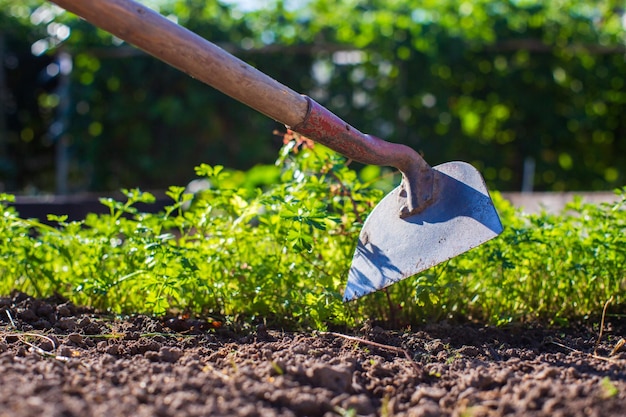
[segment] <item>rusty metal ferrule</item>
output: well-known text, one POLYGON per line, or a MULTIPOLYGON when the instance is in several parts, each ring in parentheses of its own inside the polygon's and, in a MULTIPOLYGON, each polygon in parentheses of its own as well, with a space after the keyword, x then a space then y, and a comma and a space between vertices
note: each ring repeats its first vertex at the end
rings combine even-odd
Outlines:
POLYGON ((420 211, 427 206, 432 197, 433 189, 433 171, 420 155, 411 148, 405 145, 388 142, 376 137, 362 133, 319 104, 308 96, 303 96, 307 99, 308 105, 307 112, 302 122, 291 129, 334 150, 350 159, 366 164, 395 167, 401 171, 403 176, 401 196, 406 199, 400 212, 401 217, 407 217, 420 211))

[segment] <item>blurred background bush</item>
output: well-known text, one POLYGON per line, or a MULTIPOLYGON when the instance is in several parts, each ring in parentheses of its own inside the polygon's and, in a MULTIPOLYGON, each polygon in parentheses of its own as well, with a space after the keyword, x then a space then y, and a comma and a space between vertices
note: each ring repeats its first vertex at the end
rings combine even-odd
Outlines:
MULTIPOLYGON (((229 51, 297 91, 308 94, 359 129, 390 141, 406 143, 422 153, 431 165, 458 159, 470 162, 482 171, 490 188, 505 191, 609 190, 626 183, 626 18, 623 1, 573 0, 348 0, 340 2, 328 0, 152 0, 142 2, 229 51)), ((241 169, 274 162, 283 139, 273 133, 278 124, 43 0, 0 0, 0 191, 25 194, 99 192, 139 186, 146 189, 164 189, 171 184, 185 184, 194 178, 193 167, 203 162, 241 169)))

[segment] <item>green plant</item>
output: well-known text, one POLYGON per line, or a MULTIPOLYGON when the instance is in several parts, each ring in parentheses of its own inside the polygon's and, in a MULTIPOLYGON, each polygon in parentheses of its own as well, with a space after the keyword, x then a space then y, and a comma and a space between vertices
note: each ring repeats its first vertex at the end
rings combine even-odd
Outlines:
POLYGON ((103 215, 90 214, 82 221, 68 222, 66 216, 49 216, 56 224, 55 228, 32 219, 24 219, 8 204, 13 196, 0 195, 0 294, 6 294, 15 289, 39 296, 60 293, 77 303, 115 312, 140 312, 158 315, 181 312, 245 322, 264 322, 291 327, 353 326, 370 319, 396 328, 426 320, 462 317, 494 323, 528 320, 556 322, 599 312, 605 300, 614 295, 616 306, 624 306, 623 288, 626 282, 626 189, 619 190, 616 204, 587 205, 576 199, 563 213, 524 215, 495 193, 493 197, 506 229, 502 235, 469 252, 354 303, 343 304, 341 294, 362 222, 383 194, 380 188, 390 189, 392 179, 369 167, 360 174, 347 166, 343 158, 321 146, 312 147, 301 138, 290 136, 275 167, 255 168, 277 178, 277 183, 258 187, 248 176, 216 166, 199 165, 195 172, 211 186, 191 196, 181 187, 170 187, 167 193, 173 202, 157 215, 138 211, 135 204, 155 201, 151 194, 137 190, 124 190, 126 201, 101 200, 110 211, 103 215))
MULTIPOLYGON (((585 204, 578 198, 568 205, 561 214, 544 213, 524 215, 508 209, 509 213, 504 215, 507 226, 500 237, 451 262, 450 269, 445 273, 460 276, 464 290, 463 299, 469 299, 471 310, 476 310, 478 316, 499 323, 513 321, 537 319, 554 322, 600 313, 604 302, 612 296, 616 297, 618 305, 624 303, 623 290, 626 280, 626 188, 617 191, 617 203, 585 204)), ((498 205, 504 207, 501 200, 498 205)))
POLYGON ((67 223, 65 217, 50 216, 58 227, 51 227, 34 220, 23 219, 10 207, 4 204, 0 230, 6 238, 0 245, 0 294, 18 289, 40 296, 58 292, 80 303, 118 312, 136 311, 157 314, 183 310, 191 312, 252 320, 272 320, 283 323, 294 323, 321 328, 330 323, 352 323, 352 309, 342 306, 340 292, 359 228, 357 218, 362 220, 381 193, 358 180, 356 173, 346 167, 342 158, 321 147, 304 149, 296 155, 291 141, 285 146, 279 162, 282 168, 279 183, 266 189, 240 187, 247 182, 219 166, 200 165, 195 172, 210 183, 210 187, 194 196, 185 193, 183 187, 170 187, 167 193, 173 203, 159 214, 140 213, 134 205, 154 201, 154 195, 138 190, 123 190, 127 201, 100 200, 110 211, 104 215, 90 214, 84 221, 67 223))

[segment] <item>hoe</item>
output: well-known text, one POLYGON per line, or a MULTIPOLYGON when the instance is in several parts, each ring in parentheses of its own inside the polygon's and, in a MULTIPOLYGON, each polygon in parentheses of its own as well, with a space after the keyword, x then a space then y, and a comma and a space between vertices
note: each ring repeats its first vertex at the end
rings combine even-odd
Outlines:
POLYGON ((353 160, 366 164, 395 167, 403 174, 400 185, 383 198, 368 216, 360 233, 343 297, 345 301, 353 300, 407 278, 478 246, 501 233, 502 226, 482 177, 474 167, 464 162, 450 162, 432 167, 414 150, 404 145, 390 142, 362 133, 307 96, 299 94, 208 41, 141 4, 130 0, 52 0, 58 5, 167 63, 311 139, 324 145, 353 160))

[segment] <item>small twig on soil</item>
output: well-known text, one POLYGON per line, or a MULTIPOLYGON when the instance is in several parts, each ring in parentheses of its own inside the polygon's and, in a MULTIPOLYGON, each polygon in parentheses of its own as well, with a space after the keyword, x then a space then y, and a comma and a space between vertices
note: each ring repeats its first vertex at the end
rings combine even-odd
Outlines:
POLYGON ((614 358, 606 357, 598 355, 594 353, 586 353, 582 351, 572 348, 559 342, 557 342, 553 340, 548 340, 548 342, 563 348, 572 352, 591 357, 592 358, 602 360, 609 362, 615 363, 619 362, 614 358))
POLYGON ((392 351, 404 355, 406 359, 410 362, 412 367, 419 372, 420 370, 416 362, 412 359, 407 350, 397 347, 367 340, 362 338, 346 335, 340 333, 332 332, 319 332, 319 334, 325 335, 329 335, 346 339, 351 341, 368 345, 382 349, 392 351))
MULTIPOLYGON (((34 351, 42 356, 47 357, 51 357, 57 360, 64 362, 66 362, 70 360, 70 358, 66 356, 54 354, 54 353, 49 352, 22 339, 20 339, 23 343, 27 345, 34 351)), ((42 335, 37 335, 44 338, 45 338, 49 340, 53 343, 53 346, 55 346, 51 339, 48 338, 42 335)), ((35 334, 29 334, 32 336, 35 334)))
POLYGON ((615 346, 609 355, 610 357, 613 356, 619 352, 626 344, 626 340, 623 338, 621 338, 616 344, 615 346))
POLYGON ((51 338, 45 335, 40 334, 36 333, 26 332, 15 332, 11 333, 4 332, 0 333, 4 337, 10 335, 18 338, 20 342, 30 347, 34 351, 39 354, 46 357, 52 357, 60 361, 66 362, 70 359, 65 356, 55 354, 47 351, 31 343, 24 339, 26 337, 31 337, 44 339, 51 343, 53 351, 57 348, 55 341, 51 338))
POLYGON ((606 302, 604 305, 601 320, 598 338, 595 344, 593 353, 595 357, 596 353, 597 355, 597 349, 600 343, 602 338, 605 321, 606 312, 609 304, 611 303, 614 298, 612 294, 611 296, 606 302))
MULTIPOLYGON (((16 333, 10 335, 15 336, 21 341, 25 344, 33 348, 42 350, 41 349, 24 340, 23 340, 22 336, 40 337, 50 342, 54 349, 56 349, 56 344, 53 339, 43 335, 37 333, 21 332, 16 333)), ((9 311, 10 310, 5 310, 6 314, 8 317, 12 327, 17 330, 18 330, 16 325, 9 311)), ((7 333, 3 332, 2 331, 2 335, 6 337, 7 333)))
POLYGON ((44 339, 51 343, 53 351, 57 348, 55 341, 51 338, 47 336, 41 334, 28 332, 20 332, 17 327, 9 311, 10 310, 5 310, 6 314, 8 317, 12 327, 17 330, 17 332, 11 333, 2 332, 1 335, 5 337, 9 335, 17 337, 19 341, 28 346, 34 351, 39 354, 45 357, 52 357, 60 361, 66 362, 70 359, 65 356, 55 354, 47 351, 31 343, 24 339, 24 337, 32 337, 44 339))
POLYGON ((12 326, 12 327, 17 328, 17 327, 14 322, 9 310, 5 310, 6 315, 7 315, 12 326))
POLYGON ((596 359, 603 360, 609 362, 615 363, 618 361, 614 358, 610 357, 614 355, 626 344, 626 342, 623 338, 619 340, 608 357, 601 356, 597 354, 597 350, 601 341, 603 335, 603 331, 605 326, 605 320, 606 314, 609 304, 613 301, 614 297, 612 295, 605 303, 603 309, 598 337, 594 345, 593 353, 586 353, 576 349, 567 346, 563 344, 550 339, 548 342, 573 352, 579 353, 590 357, 596 359))

